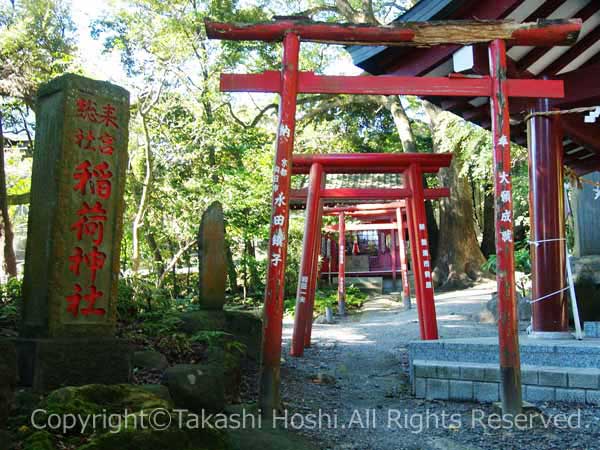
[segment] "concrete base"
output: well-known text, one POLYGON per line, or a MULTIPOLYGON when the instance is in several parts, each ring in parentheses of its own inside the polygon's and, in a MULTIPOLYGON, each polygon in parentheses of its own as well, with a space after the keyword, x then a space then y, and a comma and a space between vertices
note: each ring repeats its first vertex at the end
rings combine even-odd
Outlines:
POLYGON ((72 338, 50 339, 19 338, 14 341, 17 349, 19 376, 19 385, 31 387, 36 391, 43 392, 63 386, 78 386, 88 384, 109 384, 126 383, 130 381, 132 370, 132 350, 129 342, 123 339, 109 338, 72 338))
POLYGON ((551 332, 535 331, 531 331, 528 335, 529 338, 536 339, 557 340, 574 339, 574 335, 570 332, 551 332))
MULTIPOLYGON (((458 339, 413 342, 409 344, 409 351, 411 378, 414 394, 419 398, 491 402, 500 401, 500 378, 497 337, 492 338, 458 339)), ((531 402, 552 401, 574 403, 600 404, 600 339, 570 340, 540 340, 522 336, 520 341, 523 393, 523 399, 531 402)))

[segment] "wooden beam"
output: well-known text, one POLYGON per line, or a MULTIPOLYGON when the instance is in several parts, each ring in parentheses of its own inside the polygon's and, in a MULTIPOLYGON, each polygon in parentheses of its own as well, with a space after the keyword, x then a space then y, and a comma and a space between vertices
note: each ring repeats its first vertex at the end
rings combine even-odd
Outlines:
MULTIPOLYGON (((538 47, 531 50, 517 61, 516 65, 519 70, 525 71, 533 64, 547 53, 551 49, 540 47, 538 47)), ((600 3, 592 1, 576 13, 575 16, 579 18, 584 22, 590 17, 600 10, 600 3)))
POLYGON ((469 45, 476 43, 487 43, 499 38, 515 45, 551 46, 560 45, 571 45, 576 42, 581 26, 581 21, 577 19, 570 19, 521 23, 513 21, 500 20, 401 22, 388 26, 376 26, 361 24, 335 24, 308 20, 304 17, 289 17, 266 23, 244 24, 222 23, 204 19, 208 39, 240 40, 281 41, 286 34, 295 34, 304 41, 361 45, 393 46, 398 45, 421 47, 449 44, 469 45))
POLYGON ((598 75, 600 72, 600 63, 595 65, 586 65, 579 69, 557 76, 557 79, 564 81, 565 97, 561 99, 555 99, 550 102, 553 108, 563 109, 586 106, 592 106, 600 104, 600 78, 598 75))
MULTIPOLYGON (((386 76, 329 76, 317 75, 312 72, 300 72, 298 82, 298 93, 315 94, 401 95, 456 97, 478 97, 491 95, 491 79, 487 77, 474 78, 466 77, 408 77, 386 76)), ((280 92, 281 86, 280 72, 268 71, 258 74, 221 74, 220 90, 224 92, 266 92, 275 93, 280 92)), ((561 82, 554 80, 546 80, 512 79, 507 81, 508 94, 512 97, 532 97, 561 98, 564 94, 561 82)))

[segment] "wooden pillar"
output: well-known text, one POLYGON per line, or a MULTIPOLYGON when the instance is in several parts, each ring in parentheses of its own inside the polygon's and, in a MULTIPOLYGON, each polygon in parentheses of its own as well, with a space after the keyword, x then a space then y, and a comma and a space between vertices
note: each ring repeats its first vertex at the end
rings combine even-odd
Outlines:
POLYGON ((404 223, 401 208, 396 208, 396 217, 398 229, 399 249, 400 267, 402 282, 402 300, 403 304, 406 309, 411 309, 410 286, 408 276, 408 264, 406 250, 404 223))
MULTIPOLYGON (((531 237, 532 273, 532 337, 544 338, 571 337, 568 331, 568 305, 566 291, 566 262, 563 173, 563 155, 562 134, 559 117, 533 116, 528 123, 531 237)), ((546 112, 550 110, 548 99, 539 99, 533 112, 546 112)))
MULTIPOLYGON (((313 323, 314 306, 316 291, 318 285, 319 275, 320 238, 318 238, 315 245, 313 272, 309 278, 308 303, 307 301, 309 314, 306 319, 306 328, 304 340, 304 347, 307 348, 311 346, 312 327, 313 323)), ((323 205, 322 199, 319 203, 318 220, 317 227, 319 237, 320 235, 320 231, 322 227, 323 205)), ((322 186, 325 184, 325 176, 323 176, 322 186)))
POLYGON ((318 227, 319 217, 320 196, 323 168, 321 164, 316 163, 311 166, 305 216, 305 224, 297 290, 291 355, 298 357, 303 355, 307 320, 312 321, 312 308, 310 304, 310 285, 315 286, 314 280, 316 276, 315 269, 315 257, 320 239, 320 235, 318 227))
POLYGON ((410 235, 411 241, 411 254, 413 258, 413 273, 415 281, 419 319, 422 324, 422 340, 433 340, 438 339, 437 323, 434 299, 433 283, 431 275, 431 260, 429 252, 424 193, 421 170, 417 164, 412 164, 405 173, 407 186, 413 194, 407 201, 410 206, 409 211, 411 216, 409 227, 413 231, 410 235))
POLYGON ((289 32, 284 38, 283 47, 282 84, 274 168, 274 173, 268 259, 267 280, 265 289, 263 345, 259 392, 259 406, 264 416, 270 417, 281 407, 280 388, 280 367, 282 336, 283 302, 285 290, 285 272, 288 239, 290 182, 295 124, 299 50, 300 43, 298 36, 289 32))
POLYGON ((345 215, 342 211, 339 215, 338 233, 339 231, 338 258, 338 312, 340 316, 345 316, 345 215))
POLYGON ((391 254, 391 259, 392 281, 393 289, 396 290, 397 284, 397 262, 396 255, 397 257, 396 248, 396 231, 392 229, 390 233, 391 239, 390 238, 391 254))
POLYGON ((506 43, 498 39, 490 42, 489 49, 490 73, 492 80, 491 112, 492 128, 495 205, 495 230, 497 265, 496 271, 498 300, 499 356, 500 363, 502 408, 504 414, 515 415, 521 412, 522 402, 519 347, 518 338, 518 322, 515 287, 514 268, 513 220, 510 139, 510 122, 506 76, 507 72, 506 59, 506 43))

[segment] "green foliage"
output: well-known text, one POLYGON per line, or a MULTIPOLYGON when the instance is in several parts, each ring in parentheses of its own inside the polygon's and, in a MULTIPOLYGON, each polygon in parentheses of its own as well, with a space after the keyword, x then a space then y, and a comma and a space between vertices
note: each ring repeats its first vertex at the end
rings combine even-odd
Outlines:
POLYGON ((22 300, 22 280, 15 278, 11 278, 4 284, 0 284, 0 327, 16 328, 19 314, 19 306, 22 300))
MULTIPOLYGON (((332 288, 318 289, 315 294, 315 301, 314 310, 316 314, 320 314, 324 313, 327 307, 335 308, 338 302, 337 295, 337 290, 332 288)), ((351 311, 361 308, 368 296, 353 284, 346 287, 346 309, 351 311)), ((295 309, 296 299, 294 298, 287 298, 284 303, 284 310, 286 314, 293 314, 295 309)))
MULTIPOLYGON (((527 243, 520 243, 516 243, 515 248, 515 267, 517 271, 520 271, 526 274, 531 274, 531 257, 528 245, 527 243)), ((497 258, 495 254, 489 256, 488 260, 484 264, 481 268, 485 271, 496 273, 496 266, 497 258)))

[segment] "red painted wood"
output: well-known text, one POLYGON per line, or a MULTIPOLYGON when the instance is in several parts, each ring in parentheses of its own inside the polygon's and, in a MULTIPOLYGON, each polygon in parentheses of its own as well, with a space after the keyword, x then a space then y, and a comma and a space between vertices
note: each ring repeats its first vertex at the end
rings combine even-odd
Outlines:
POLYGON ((307 319, 312 321, 312 311, 309 298, 310 287, 309 278, 314 275, 315 257, 315 253, 317 250, 317 236, 321 236, 318 227, 320 216, 319 210, 321 186, 323 175, 323 167, 319 164, 314 164, 311 168, 309 180, 309 184, 302 249, 296 297, 295 313, 291 351, 292 356, 299 357, 303 355, 304 349, 306 326, 307 319))
POLYGON ((600 63, 592 65, 586 65, 574 71, 557 76, 558 79, 564 82, 565 88, 565 97, 561 99, 555 99, 551 101, 551 107, 556 108, 563 109, 600 104, 600 85, 598 75, 600 72, 600 63))
POLYGON ((208 39, 235 40, 280 41, 288 33, 293 33, 301 37, 302 41, 310 41, 326 43, 346 43, 375 44, 380 45, 384 43, 390 44, 411 42, 416 34, 412 29, 400 27, 383 27, 355 24, 338 24, 293 20, 278 20, 273 22, 252 24, 238 24, 214 22, 206 19, 205 24, 208 39))
POLYGON ((406 169, 410 164, 415 163, 431 168, 449 167, 452 159, 452 153, 446 153, 433 154, 427 153, 350 153, 348 154, 330 154, 308 155, 294 155, 294 175, 304 173, 305 169, 314 163, 318 163, 322 164, 326 173, 335 173, 330 171, 337 168, 345 170, 343 173, 354 173, 345 171, 354 168, 362 168, 365 170, 386 167, 401 167, 406 169))
POLYGON ((508 99, 508 90, 506 84, 506 53, 504 41, 496 40, 489 45, 490 74, 493 78, 493 94, 491 98, 494 181, 495 203, 495 229, 497 264, 496 271, 498 298, 499 355, 502 386, 502 405, 504 413, 515 414, 521 412, 522 404, 518 334, 518 318, 517 314, 514 271, 513 216, 511 173, 510 132, 510 121, 508 99))
MULTIPOLYGON (((314 245, 315 250, 313 256, 313 270, 309 276, 309 280, 307 304, 307 309, 309 312, 306 322, 305 332, 304 347, 308 349, 311 345, 311 341, 314 310, 314 305, 317 286, 320 275, 319 272, 319 261, 321 246, 321 235, 320 230, 322 229, 323 207, 323 202, 321 201, 319 205, 319 217, 317 229, 320 232, 316 234, 314 245)), ((321 185, 325 184, 325 177, 323 175, 321 185)))
MULTIPOLYGON (((517 67, 521 70, 526 70, 534 63, 546 54, 550 49, 548 48, 537 47, 532 49, 526 54, 518 61, 516 63, 517 67)), ((574 16, 579 18, 583 21, 585 21, 594 14, 600 10, 600 4, 592 1, 577 12, 574 16)))
POLYGON ((268 257, 267 280, 265 290, 264 313, 264 334, 260 382, 259 405, 265 415, 270 415, 281 406, 280 389, 280 368, 285 269, 287 254, 289 215, 289 198, 296 108, 298 63, 300 42, 295 34, 287 34, 283 44, 282 78, 282 87, 279 114, 279 121, 274 166, 274 185, 272 197, 272 207, 268 257), (287 172, 282 174, 284 167, 287 172))
MULTIPOLYGON (((532 241, 565 238, 564 204, 563 184, 564 180, 562 159, 563 151, 559 117, 534 116, 529 122, 529 160, 531 237, 532 241)), ((566 264, 565 241, 544 242, 537 245, 531 245, 532 267, 532 299, 540 298, 561 290, 566 286, 566 264)), ((532 327, 534 332, 568 332, 568 305, 566 292, 562 291, 542 301, 532 304, 532 327)), ((548 99, 540 99, 534 111, 545 112, 550 110, 548 99)))
MULTIPOLYGON (((352 43, 364 45, 392 45, 397 44, 422 46, 433 41, 418 40, 427 35, 427 31, 419 32, 419 28, 426 28, 433 29, 446 27, 448 23, 438 22, 415 22, 383 27, 359 24, 339 24, 301 20, 278 20, 266 23, 246 24, 220 23, 205 19, 205 26, 208 39, 232 40, 281 41, 287 33, 297 34, 303 41, 309 41, 325 43, 352 43)), ((538 22, 535 26, 525 27, 514 30, 508 40, 512 45, 539 46, 566 45, 574 41, 582 25, 575 20, 565 20, 560 23, 556 21, 538 22)), ((449 32, 447 42, 437 42, 437 45, 450 44, 464 44, 464 39, 453 39, 449 32)))
POLYGON ((338 313, 343 316, 345 313, 345 239, 346 228, 345 223, 345 213, 339 213, 338 231, 339 235, 338 246, 338 313))
POLYGON ((405 208, 406 205, 404 200, 396 202, 380 203, 354 204, 341 207, 328 208, 323 211, 329 212, 333 212, 337 213, 342 212, 360 211, 367 210, 382 210, 390 208, 394 209, 399 208, 405 208))
MULTIPOLYGON (((489 96, 491 92, 491 79, 487 77, 476 78, 442 77, 414 77, 382 76, 334 76, 316 75, 311 72, 301 72, 299 76, 298 92, 309 94, 341 94, 406 95, 456 97, 472 97, 489 96)), ((265 92, 278 93, 281 88, 280 73, 272 71, 256 74, 221 74, 220 91, 227 92, 265 92)), ((526 80, 514 79, 509 81, 509 95, 515 97, 539 97, 558 98, 563 97, 562 84, 554 80, 526 80)))
POLYGON ((432 263, 429 249, 429 245, 424 197, 424 190, 422 182, 422 173, 418 165, 413 164, 407 172, 406 179, 407 185, 411 188, 413 195, 409 201, 410 205, 411 224, 414 238, 411 242, 411 249, 414 254, 414 261, 413 272, 416 284, 420 286, 419 290, 421 297, 420 303, 421 305, 424 328, 424 334, 422 338, 425 340, 433 340, 438 339, 438 333, 436 313, 435 307, 432 274, 432 263))
POLYGON ((391 230, 390 235, 391 236, 390 240, 391 250, 390 248, 391 258, 392 282, 394 291, 396 288, 396 284, 397 272, 396 274, 397 267, 397 263, 396 259, 397 255, 396 231, 400 227, 396 222, 396 226, 391 230))
POLYGON ((408 266, 405 236, 405 225, 407 225, 400 208, 396 208, 396 218, 398 229, 399 249, 400 267, 402 286, 402 293, 404 304, 410 305, 410 289, 408 271, 408 266))
MULTIPOLYGON (((350 200, 354 201, 369 200, 397 200, 411 196, 410 189, 404 188, 382 189, 378 188, 373 189, 351 188, 334 188, 330 189, 321 189, 321 198, 324 200, 350 200)), ((425 199, 435 199, 449 196, 449 188, 434 188, 425 190, 425 199)), ((300 190, 292 190, 290 195, 291 201, 302 201, 306 199, 307 195, 305 188, 300 190)))
MULTIPOLYGON (((394 222, 392 223, 351 223, 345 224, 345 231, 359 231, 382 230, 389 230, 397 228, 397 224, 394 222)), ((339 226, 335 224, 324 227, 327 232, 339 232, 339 226)), ((342 214, 341 212, 337 215, 342 214)))

